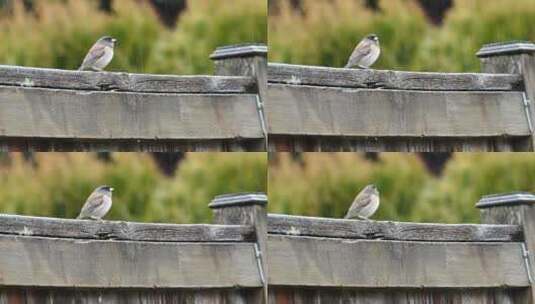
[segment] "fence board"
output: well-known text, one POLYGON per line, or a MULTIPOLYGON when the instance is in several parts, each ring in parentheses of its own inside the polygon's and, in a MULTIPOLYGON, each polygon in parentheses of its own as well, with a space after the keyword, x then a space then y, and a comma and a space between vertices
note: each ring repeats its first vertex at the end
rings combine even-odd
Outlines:
POLYGON ((350 89, 271 84, 268 91, 269 103, 266 107, 266 112, 270 133, 276 135, 289 135, 384 137, 479 137, 492 136, 505 137, 530 135, 523 104, 522 93, 518 92, 448 92, 350 89))
POLYGON ((268 262, 270 273, 269 281, 271 285, 289 286, 379 288, 451 288, 528 287, 529 283, 522 255, 520 243, 478 243, 414 242, 354 240, 342 240, 319 238, 279 236, 271 235, 268 239, 268 247, 269 251, 268 262))
POLYGON ((230 94, 222 95, 198 95, 186 94, 180 95, 77 91, 7 87, 0 87, 0 137, 31 137, 89 139, 110 139, 161 140, 182 139, 186 140, 217 139, 263 138, 257 113, 255 95, 244 94, 234 95, 230 94))
POLYGON ((42 88, 101 91, 113 91, 167 93, 256 93, 256 81, 251 77, 204 76, 181 76, 165 75, 135 74, 111 72, 88 72, 41 68, 37 68, 14 66, 0 66, 0 85, 42 88))
POLYGON ((308 66, 273 63, 268 63, 268 82, 273 83, 278 83, 298 85, 326 86, 335 87, 364 88, 373 88, 432 91, 436 90, 445 91, 521 91, 523 87, 523 80, 520 74, 495 74, 473 73, 447 73, 425 72, 412 72, 388 70, 360 69, 348 69, 314 66, 308 66))
POLYGON ((49 288, 44 289, 18 288, 6 288, 0 290, 0 304, 26 303, 30 304, 37 303, 45 304, 68 303, 86 304, 101 303, 109 303, 128 304, 132 303, 155 304, 169 303, 194 304, 255 303, 251 295, 251 289, 198 289, 194 290, 186 289, 145 289, 141 290, 131 289, 126 290, 108 289, 69 289, 63 288, 59 289, 49 288))
POLYGON ((140 241, 181 242, 241 242, 254 240, 254 230, 252 226, 229 225, 183 224, 179 225, 173 224, 141 223, 117 221, 103 221, 81 220, 9 215, 0 215, 0 234, 62 238, 89 239, 106 239, 140 241))
POLYGON ((339 238, 362 239, 373 239, 419 241, 452 242, 504 242, 523 241, 523 235, 522 228, 518 225, 487 225, 465 224, 410 223, 383 221, 370 221, 350 220, 273 214, 268 214, 268 231, 272 234, 339 238))
POLYGON ((232 288, 236 286, 247 287, 262 287, 259 275, 252 243, 176 243, 82 240, 11 236, 1 235, 0 240, 0 271, 1 285, 12 286, 98 288, 232 288))
POLYGON ((269 135, 269 150, 281 152, 301 152, 305 151, 328 152, 360 152, 364 151, 369 152, 386 152, 390 151, 401 152, 484 152, 490 151, 495 152, 529 151, 529 137, 476 137, 472 138, 460 137, 456 138, 436 137, 385 137, 381 138, 373 137, 354 137, 332 136, 291 136, 269 135))
POLYGON ((445 303, 452 304, 489 304, 493 303, 508 304, 528 303, 525 294, 525 289, 469 289, 453 290, 449 289, 435 290, 419 289, 415 290, 383 289, 378 290, 362 289, 302 289, 272 288, 270 291, 270 304, 282 303, 287 304, 313 303, 318 304, 344 303, 359 304, 390 304, 394 303, 399 304, 441 304, 445 303))

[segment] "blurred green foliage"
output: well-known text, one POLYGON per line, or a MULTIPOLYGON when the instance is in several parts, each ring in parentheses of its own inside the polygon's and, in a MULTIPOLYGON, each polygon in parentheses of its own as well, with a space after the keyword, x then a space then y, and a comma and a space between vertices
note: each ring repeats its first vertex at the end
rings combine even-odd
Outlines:
POLYGON ((108 35, 116 37, 119 41, 115 57, 107 70, 135 72, 179 74, 211 74, 212 64, 209 57, 216 47, 229 44, 257 42, 267 43, 267 6, 265 0, 232 0, 232 6, 229 1, 209 0, 200 0, 190 1, 186 10, 173 30, 166 29, 158 19, 152 7, 145 1, 126 0, 113 0, 113 13, 109 14, 98 9, 98 1, 82 0, 35 0, 33 11, 26 11, 21 2, 14 2, 13 8, 0 10, 0 64, 77 69, 91 45, 101 36, 108 35))
POLYGON ((535 1, 529 0, 504 1, 498 0, 455 0, 453 9, 448 12, 443 25, 439 27, 430 24, 414 0, 380 0, 381 12, 376 13, 366 8, 362 0, 302 0, 303 10, 291 10, 288 0, 280 0, 281 5, 277 13, 269 17, 269 56, 271 61, 302 64, 342 67, 360 39, 368 33, 376 33, 380 36, 382 55, 374 67, 385 69, 431 71, 479 71, 479 62, 475 55, 483 44, 511 40, 528 40, 535 41, 535 1))
POLYGON ((366 185, 372 183, 376 184, 381 194, 381 205, 374 219, 401 221, 459 223, 470 222, 479 223, 479 213, 475 205, 482 195, 519 191, 535 192, 535 155, 528 153, 456 153, 448 163, 442 176, 438 178, 431 175, 416 154, 390 153, 381 153, 379 161, 375 163, 364 158, 362 154, 350 153, 304 153, 302 162, 296 162, 287 154, 279 154, 275 160, 270 160, 268 188, 269 208, 272 212, 329 217, 343 217, 358 192, 366 185))
POLYGON ((75 218, 87 197, 98 185, 107 184, 115 188, 113 196, 113 206, 107 218, 151 222, 190 223, 210 222, 211 212, 207 205, 216 195, 240 192, 267 192, 267 156, 263 153, 188 153, 180 165, 175 177, 169 178, 160 173, 149 154, 125 153, 112 153, 112 162, 106 163, 98 160, 93 153, 36 153, 36 167, 23 159, 21 154, 14 153, 0 157, 0 211, 4 213, 75 218))

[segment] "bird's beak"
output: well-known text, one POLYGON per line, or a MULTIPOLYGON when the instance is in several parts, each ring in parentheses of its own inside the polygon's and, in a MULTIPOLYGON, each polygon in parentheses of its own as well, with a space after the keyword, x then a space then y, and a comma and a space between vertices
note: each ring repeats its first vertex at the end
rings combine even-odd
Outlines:
POLYGON ((113 192, 114 190, 114 188, 110 188, 110 192, 113 192))
POLYGON ((113 43, 117 43, 119 41, 117 39, 113 38, 112 41, 113 43))

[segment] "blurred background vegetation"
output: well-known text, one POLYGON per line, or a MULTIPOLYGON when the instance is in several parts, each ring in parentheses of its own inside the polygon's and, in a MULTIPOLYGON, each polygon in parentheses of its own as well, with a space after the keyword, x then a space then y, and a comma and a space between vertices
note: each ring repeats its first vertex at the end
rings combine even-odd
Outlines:
POLYGON ((483 195, 520 191, 535 192, 535 153, 423 153, 419 154, 391 153, 310 153, 294 154, 280 153, 270 155, 268 168, 269 174, 268 186, 269 208, 272 212, 292 214, 343 218, 357 193, 366 185, 373 183, 377 185, 381 195, 381 206, 373 219, 401 221, 457 223, 466 222, 479 223, 479 212, 474 206, 483 195))
POLYGON ((216 195, 240 192, 267 192, 267 153, 207 153, 165 154, 121 153, 1 153, 0 158, 0 212, 3 213, 74 218, 90 193, 100 184, 107 184, 115 188, 113 196, 113 206, 106 219, 130 220, 148 222, 193 223, 211 222, 211 211, 207 205, 216 195))
POLYGON ((231 44, 258 42, 267 43, 267 0, 64 0, 0 0, 0 64, 71 69, 77 69, 91 45, 102 35, 111 35, 119 40, 115 57, 107 70, 134 72, 175 74, 211 74, 213 69, 209 56, 216 47, 231 44))
POLYGON ((381 69, 416 70, 423 71, 479 71, 479 62, 475 55, 483 44, 511 40, 526 40, 535 41, 535 1, 530 0, 358 0, 269 0, 269 56, 271 61, 301 64, 343 67, 358 41, 369 32, 379 34, 382 50, 382 55, 374 67, 381 69))

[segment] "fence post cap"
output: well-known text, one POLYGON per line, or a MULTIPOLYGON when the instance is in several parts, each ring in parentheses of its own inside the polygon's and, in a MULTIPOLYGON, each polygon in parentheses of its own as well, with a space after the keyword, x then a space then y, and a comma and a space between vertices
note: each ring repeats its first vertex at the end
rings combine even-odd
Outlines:
POLYGON ((476 53, 477 57, 481 58, 485 57, 498 56, 508 54, 520 54, 531 53, 535 52, 535 44, 531 42, 527 41, 508 41, 510 42, 505 42, 486 44, 476 53))
POLYGON ((488 195, 482 197, 476 205, 477 208, 482 209, 500 206, 511 206, 532 204, 535 203, 535 194, 530 193, 526 192, 511 192, 513 193, 508 193, 488 195))
POLYGON ((266 193, 235 193, 231 194, 228 194, 216 196, 211 202, 208 206, 212 209, 240 206, 249 206, 256 205, 265 206, 268 200, 266 193))
POLYGON ((231 45, 219 47, 210 55, 210 59, 214 60, 218 60, 230 58, 244 57, 259 56, 267 56, 267 52, 268 52, 266 44, 256 43, 252 43, 250 44, 245 44, 231 45))

